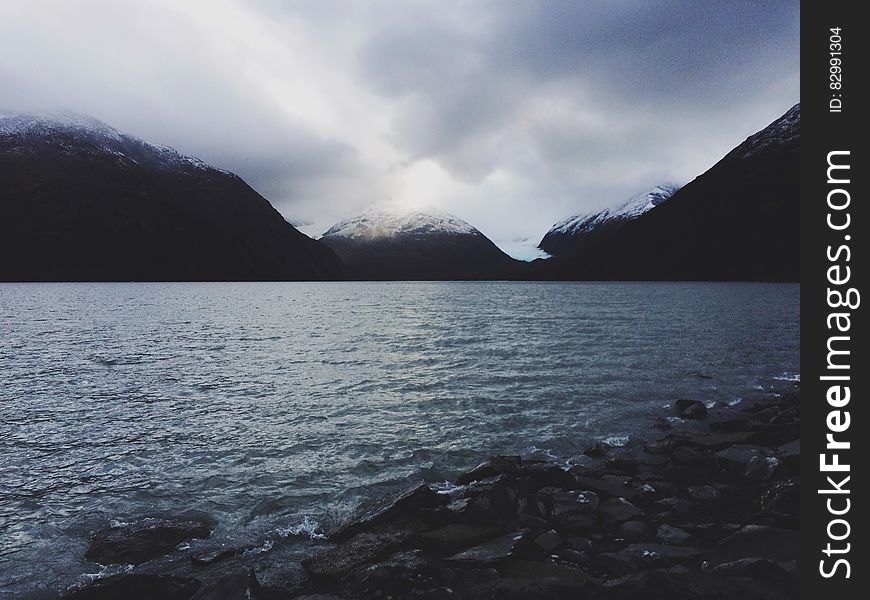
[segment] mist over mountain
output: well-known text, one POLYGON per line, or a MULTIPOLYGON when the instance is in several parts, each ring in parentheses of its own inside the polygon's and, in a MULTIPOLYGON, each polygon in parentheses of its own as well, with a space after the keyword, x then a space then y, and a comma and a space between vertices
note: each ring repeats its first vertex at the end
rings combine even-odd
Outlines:
POLYGON ((332 251, 296 230, 261 196, 237 176, 166 147, 152 144, 125 134, 89 116, 65 113, 0 115, 0 251, 6 259, 0 263, 0 280, 286 280, 337 278, 341 272, 341 263, 332 251))

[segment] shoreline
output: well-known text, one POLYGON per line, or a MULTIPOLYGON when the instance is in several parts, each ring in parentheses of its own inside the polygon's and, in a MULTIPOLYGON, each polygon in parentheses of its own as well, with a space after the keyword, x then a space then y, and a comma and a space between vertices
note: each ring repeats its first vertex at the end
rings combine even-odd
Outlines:
MULTIPOLYGON (((204 600, 293 598, 328 600, 366 598, 613 598, 792 598, 798 588, 800 412, 798 383, 780 396, 746 399, 738 405, 707 408, 698 401, 675 400, 670 418, 657 418, 648 438, 621 447, 599 442, 565 465, 538 458, 496 456, 457 477, 447 490, 436 491, 425 482, 401 494, 384 498, 327 536, 330 546, 300 561, 307 576, 291 588, 267 587, 257 581, 254 558, 242 568, 233 560, 220 580, 203 583, 193 577, 164 574, 122 574, 101 579, 62 596, 70 599, 155 597, 204 600)), ((159 536, 127 531, 116 539, 103 540, 103 551, 154 553, 159 536)), ((208 535, 194 522, 161 531, 173 548, 184 540, 208 535)), ((212 568, 239 554, 236 549, 197 559, 212 568)), ((99 534, 88 551, 99 557, 99 534)))

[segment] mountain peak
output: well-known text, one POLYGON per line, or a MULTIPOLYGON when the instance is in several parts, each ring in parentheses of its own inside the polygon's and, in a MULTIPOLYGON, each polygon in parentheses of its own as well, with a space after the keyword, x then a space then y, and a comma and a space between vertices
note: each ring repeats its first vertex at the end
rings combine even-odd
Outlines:
POLYGON ((795 150, 799 147, 800 137, 800 103, 797 103, 783 115, 758 132, 750 136, 742 143, 728 154, 725 158, 745 158, 778 149, 795 150))
POLYGON ((322 238, 344 238, 358 240, 375 240, 389 238, 434 235, 481 235, 478 230, 463 220, 449 213, 433 208, 411 208, 394 205, 380 205, 367 208, 358 215, 337 223, 324 233, 322 238))

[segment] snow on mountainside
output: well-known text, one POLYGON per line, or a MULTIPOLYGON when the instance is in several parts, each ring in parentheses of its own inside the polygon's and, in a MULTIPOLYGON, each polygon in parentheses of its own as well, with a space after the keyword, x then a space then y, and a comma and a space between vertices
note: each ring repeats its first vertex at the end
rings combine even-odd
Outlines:
POLYGON ((572 235, 577 233, 590 231, 607 223, 628 220, 636 218, 667 200, 678 190, 680 186, 671 184, 662 184, 654 187, 650 190, 637 195, 620 205, 599 212, 574 216, 556 224, 550 230, 548 234, 572 235))
POLYGON ((324 233, 322 238, 343 238, 355 240, 372 240, 401 237, 433 235, 482 235, 478 230, 466 222, 448 213, 434 209, 405 209, 398 207, 374 207, 366 210, 361 214, 336 224, 324 233))
POLYGON ((747 158, 761 153, 783 148, 798 147, 800 138, 800 103, 797 103, 781 117, 762 130, 752 135, 728 154, 725 158, 747 158))
POLYGON ((81 156, 113 156, 117 159, 125 159, 137 163, 143 160, 154 166, 168 170, 188 171, 193 170, 207 171, 212 170, 236 177, 232 173, 213 167, 194 157, 183 155, 171 147, 148 143, 138 138, 120 132, 116 129, 92 117, 70 111, 57 111, 40 113, 0 114, 0 149, 9 154, 35 154, 44 150, 46 144, 61 152, 81 156))

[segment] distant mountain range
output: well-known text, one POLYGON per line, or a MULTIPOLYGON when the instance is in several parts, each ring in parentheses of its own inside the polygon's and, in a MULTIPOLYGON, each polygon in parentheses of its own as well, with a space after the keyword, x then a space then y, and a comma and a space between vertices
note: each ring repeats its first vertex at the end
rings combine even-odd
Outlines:
POLYGON ((151 144, 120 132, 95 119, 70 113, 0 116, 0 254, 0 280, 282 280, 340 278, 342 263, 331 250, 297 231, 268 202, 234 174, 210 166, 167 147, 151 144))
POLYGON ((528 265, 510 257, 473 226, 453 215, 432 209, 407 210, 396 207, 380 207, 370 209, 355 217, 339 222, 324 233, 320 240, 335 251, 345 263, 346 277, 351 279, 390 280, 469 280, 514 278, 528 265))
POLYGON ((799 196, 800 104, 743 142, 710 169, 682 188, 665 183, 604 211, 575 216, 554 225, 538 246, 554 257, 527 263, 512 259, 473 226, 452 215, 429 209, 375 208, 332 226, 318 242, 300 233, 241 178, 165 147, 147 143, 91 118, 70 113, 0 116, 0 280, 315 280, 319 279, 426 280, 466 279, 799 280, 799 196))

